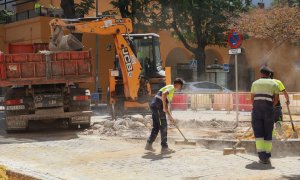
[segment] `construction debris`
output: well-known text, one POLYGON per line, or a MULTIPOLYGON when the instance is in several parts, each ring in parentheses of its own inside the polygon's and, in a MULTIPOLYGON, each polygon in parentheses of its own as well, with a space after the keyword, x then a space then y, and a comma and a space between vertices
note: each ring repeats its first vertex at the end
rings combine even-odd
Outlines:
POLYGON ((147 134, 152 125, 151 122, 152 120, 148 117, 144 117, 141 115, 135 115, 131 116, 124 116, 123 118, 119 118, 116 120, 106 120, 99 122, 93 124, 90 129, 87 129, 81 134, 86 135, 96 135, 117 136, 121 136, 140 137, 146 137, 147 134))

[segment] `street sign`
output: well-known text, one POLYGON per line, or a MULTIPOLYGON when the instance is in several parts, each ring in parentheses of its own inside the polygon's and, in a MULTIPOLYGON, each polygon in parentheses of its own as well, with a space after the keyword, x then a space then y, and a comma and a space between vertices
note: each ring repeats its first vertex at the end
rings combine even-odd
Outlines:
POLYGON ((231 49, 229 50, 229 54, 232 55, 241 54, 242 51, 241 48, 236 48, 238 49, 231 49))
POLYGON ((225 72, 229 72, 229 64, 223 64, 223 71, 225 72))
POLYGON ((243 40, 242 34, 241 36, 236 30, 232 29, 229 34, 228 37, 228 45, 233 49, 240 47, 241 44, 243 40))
POLYGON ((94 101, 99 101, 99 93, 91 93, 91 99, 94 101))
POLYGON ((197 60, 191 60, 189 63, 191 69, 197 70, 197 60))

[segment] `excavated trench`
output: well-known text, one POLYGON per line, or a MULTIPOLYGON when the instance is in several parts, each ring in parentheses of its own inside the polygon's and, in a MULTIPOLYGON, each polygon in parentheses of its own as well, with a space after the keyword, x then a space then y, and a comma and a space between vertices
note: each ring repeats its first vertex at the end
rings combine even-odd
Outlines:
MULTIPOLYGON (((178 125, 186 137, 190 140, 196 141, 198 146, 204 147, 208 149, 217 150, 221 151, 225 148, 232 147, 240 138, 241 142, 240 146, 246 149, 247 153, 256 154, 254 136, 251 128, 246 134, 245 132, 251 125, 250 121, 241 121, 236 129, 232 129, 235 125, 236 121, 224 121, 213 118, 209 120, 198 120, 194 119, 186 120, 177 119, 178 125)), ((117 136, 133 139, 146 139, 150 132, 152 125, 152 121, 151 116, 147 115, 146 116, 138 115, 133 115, 129 116, 125 116, 114 121, 110 120, 104 120, 100 122, 94 123, 90 129, 86 129, 81 135, 94 135, 117 136)), ((282 126, 284 131, 284 136, 276 135, 276 139, 273 140, 273 147, 272 156, 275 157, 296 156, 300 156, 300 139, 292 139, 292 130, 291 126, 288 122, 284 122, 282 126)), ((168 132, 169 143, 173 144, 175 140, 182 140, 182 138, 175 126, 170 125, 168 132)), ((300 125, 296 125, 296 130, 300 135, 300 125)), ((160 137, 158 137, 156 142, 160 142, 160 137)))

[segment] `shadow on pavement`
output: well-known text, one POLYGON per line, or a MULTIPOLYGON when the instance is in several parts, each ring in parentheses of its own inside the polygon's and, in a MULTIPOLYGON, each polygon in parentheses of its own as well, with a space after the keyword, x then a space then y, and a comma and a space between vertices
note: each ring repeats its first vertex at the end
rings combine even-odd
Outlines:
POLYGON ((293 180, 299 180, 300 179, 300 175, 288 175, 286 176, 281 176, 282 179, 293 180))
POLYGON ((155 161, 165 159, 166 159, 173 157, 169 155, 157 154, 156 154, 152 152, 147 152, 149 153, 144 153, 146 154, 142 156, 142 158, 147 159, 151 159, 151 161, 155 161))
POLYGON ((77 134, 81 131, 79 130, 74 130, 64 129, 55 125, 45 124, 42 126, 38 128, 29 129, 28 131, 19 132, 15 133, 6 133, 5 129, 4 120, 4 116, 3 112, 0 112, 0 144, 9 144, 26 143, 35 142, 52 141, 67 140, 79 138, 77 134))
POLYGON ((276 168, 271 165, 273 164, 263 164, 256 162, 252 162, 252 163, 245 166, 246 169, 255 170, 267 170, 274 169, 276 168))

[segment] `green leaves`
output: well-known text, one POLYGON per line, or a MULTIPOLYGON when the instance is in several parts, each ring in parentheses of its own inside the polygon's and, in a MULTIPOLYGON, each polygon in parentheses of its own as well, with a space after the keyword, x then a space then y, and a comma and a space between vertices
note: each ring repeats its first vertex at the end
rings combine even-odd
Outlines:
POLYGON ((94 3, 96 1, 92 0, 86 0, 84 1, 80 1, 80 3, 79 4, 75 3, 75 12, 77 17, 84 17, 84 15, 86 15, 90 12, 88 11, 95 8, 94 3))
POLYGON ((8 18, 13 15, 14 15, 14 12, 6 10, 0 10, 0 24, 2 24, 6 23, 7 19, 8 18))
POLYGON ((214 0, 157 0, 161 5, 161 12, 166 12, 166 14, 155 19, 155 24, 163 24, 162 29, 166 27, 172 27, 179 38, 181 36, 181 41, 186 41, 185 45, 187 49, 194 49, 191 47, 199 47, 203 48, 207 45, 225 45, 226 35, 223 33, 229 30, 229 20, 235 17, 238 17, 239 13, 242 12, 247 11, 251 3, 247 0, 245 4, 244 2, 239 0, 224 1, 214 0), (173 27, 175 23, 176 27, 173 27))

